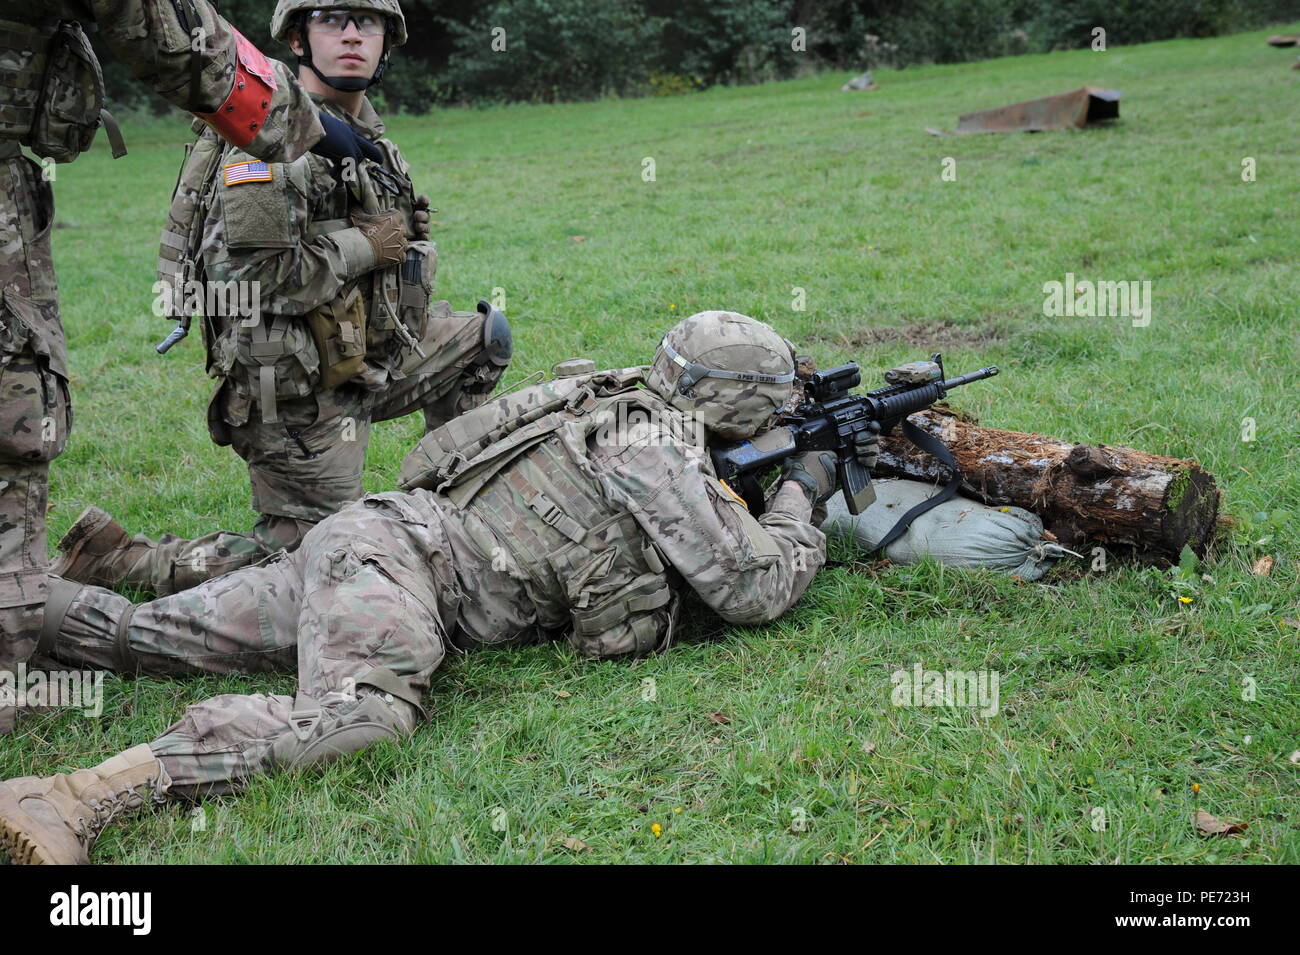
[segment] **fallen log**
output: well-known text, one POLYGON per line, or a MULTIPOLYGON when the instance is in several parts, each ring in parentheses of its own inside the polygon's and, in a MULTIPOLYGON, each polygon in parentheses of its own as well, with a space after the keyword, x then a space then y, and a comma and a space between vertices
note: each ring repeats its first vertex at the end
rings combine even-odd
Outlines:
MULTIPOLYGON (((1190 461, 1107 445, 1075 444, 1040 435, 982 427, 937 408, 912 415, 910 421, 940 439, 951 450, 964 475, 961 492, 991 505, 1022 507, 1038 515, 1057 541, 1075 551, 1097 542, 1110 549, 1176 560, 1185 544, 1202 556, 1214 535, 1221 494, 1212 475, 1190 461)), ((936 459, 914 447, 897 429, 881 439, 881 455, 874 473, 882 477, 895 476, 945 484, 949 473, 936 459)))

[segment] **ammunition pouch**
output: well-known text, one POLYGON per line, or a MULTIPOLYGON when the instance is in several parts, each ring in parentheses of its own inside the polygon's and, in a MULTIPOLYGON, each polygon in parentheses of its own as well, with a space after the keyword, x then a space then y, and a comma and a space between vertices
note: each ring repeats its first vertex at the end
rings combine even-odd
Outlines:
MULTIPOLYGON (((432 242, 416 241, 409 244, 405 260, 399 267, 400 282, 399 301, 402 314, 409 321, 412 316, 423 324, 423 317, 432 298, 437 264, 437 251, 432 242)), ((423 333, 423 327, 411 329, 418 339, 423 333)))
POLYGON ((610 590, 607 583, 590 582, 575 595, 570 643, 587 656, 600 659, 626 655, 640 656, 665 649, 671 642, 679 607, 679 597, 670 586, 662 561, 656 561, 659 568, 623 582, 610 590))
POLYGON ((336 388, 360 372, 364 366, 366 351, 366 312, 364 298, 356 286, 349 284, 336 299, 313 310, 307 315, 307 321, 320 361, 319 387, 327 389, 336 388))
POLYGON ((236 318, 214 343, 216 371, 225 377, 240 396, 259 405, 262 423, 273 424, 279 421, 278 400, 301 398, 313 393, 318 387, 320 363, 317 348, 307 322, 296 316, 275 316, 264 313, 252 322, 236 318))
POLYGON ((101 124, 107 126, 115 158, 126 154, 116 123, 104 108, 105 89, 102 71, 84 31, 76 21, 62 21, 49 44, 42 87, 39 98, 35 105, 30 129, 22 140, 34 153, 57 163, 70 162, 90 148, 101 124))

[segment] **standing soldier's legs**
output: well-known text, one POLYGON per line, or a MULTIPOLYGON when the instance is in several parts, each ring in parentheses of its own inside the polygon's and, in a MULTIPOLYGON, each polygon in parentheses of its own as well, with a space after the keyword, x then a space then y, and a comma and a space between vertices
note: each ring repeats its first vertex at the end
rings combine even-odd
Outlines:
POLYGON ((432 430, 486 401, 509 363, 512 351, 511 332, 504 315, 499 312, 486 316, 478 312, 451 311, 449 303, 442 301, 430 305, 426 332, 421 343, 424 357, 412 349, 408 353, 402 369, 406 376, 393 383, 388 390, 373 397, 371 416, 375 422, 402 417, 419 409, 423 410, 427 430, 432 430))
MULTIPOLYGON (((39 638, 47 589, 46 514, 49 462, 64 450, 73 418, 66 383, 65 349, 49 242, 53 218, 53 193, 35 163, 23 157, 16 143, 0 141, 0 669, 10 669, 29 658, 39 638)), ((0 698, 0 736, 12 729, 17 714, 11 700, 0 698)))
MULTIPOLYGON (((420 698, 445 653, 447 634, 443 621, 455 613, 456 588, 447 557, 449 551, 436 510, 394 494, 368 497, 310 531, 289 563, 301 570, 302 590, 271 593, 279 615, 272 628, 284 627, 294 603, 299 690, 298 695, 223 695, 189 707, 182 718, 149 746, 138 746, 90 770, 41 778, 29 777, 0 784, 0 848, 17 861, 85 862, 91 845, 108 818, 89 813, 88 806, 108 805, 110 813, 143 805, 147 795, 183 797, 233 790, 252 775, 325 763, 384 739, 398 739, 413 731, 422 712, 420 698)), ((152 618, 179 636, 192 622, 188 614, 152 618)), ((219 616, 228 609, 224 605, 207 609, 219 616)), ((243 597, 234 612, 247 613, 243 597)), ((247 577, 245 570, 223 580, 247 577)))
POLYGON ((155 542, 142 534, 132 537, 104 511, 89 507, 59 544, 63 553, 53 572, 79 581, 109 587, 132 586, 160 596, 176 593, 259 560, 279 550, 294 550, 311 527, 363 493, 362 480, 370 422, 363 392, 354 386, 317 392, 303 399, 278 401, 276 423, 264 422, 258 405, 244 406, 235 423, 227 422, 233 448, 248 463, 254 506, 260 516, 251 533, 220 531, 193 540, 166 535, 155 542))

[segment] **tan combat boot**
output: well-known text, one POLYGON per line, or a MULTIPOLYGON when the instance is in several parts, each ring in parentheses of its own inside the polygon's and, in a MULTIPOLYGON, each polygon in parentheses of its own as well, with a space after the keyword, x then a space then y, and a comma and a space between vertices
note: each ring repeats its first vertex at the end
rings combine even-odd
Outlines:
POLYGON ((121 812, 143 806, 150 792, 161 789, 162 766, 146 743, 113 757, 94 768, 46 777, 25 777, 0 783, 0 859, 6 854, 15 864, 88 864, 90 848, 104 827, 121 812))
POLYGON ((153 547, 147 540, 134 540, 108 513, 97 507, 91 506, 85 509, 58 545, 61 554, 57 562, 50 568, 50 573, 82 584, 112 588, 124 582, 135 583, 131 572, 153 547))

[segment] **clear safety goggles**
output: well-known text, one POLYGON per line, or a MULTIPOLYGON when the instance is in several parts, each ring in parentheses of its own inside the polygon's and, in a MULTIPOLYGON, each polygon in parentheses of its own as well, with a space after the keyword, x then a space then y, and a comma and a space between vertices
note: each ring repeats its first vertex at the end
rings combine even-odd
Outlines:
POLYGON ((379 36, 385 33, 388 22, 386 17, 376 13, 343 9, 333 9, 324 8, 310 10, 307 16, 308 29, 326 33, 331 32, 344 33, 349 22, 355 25, 359 36, 379 36))

